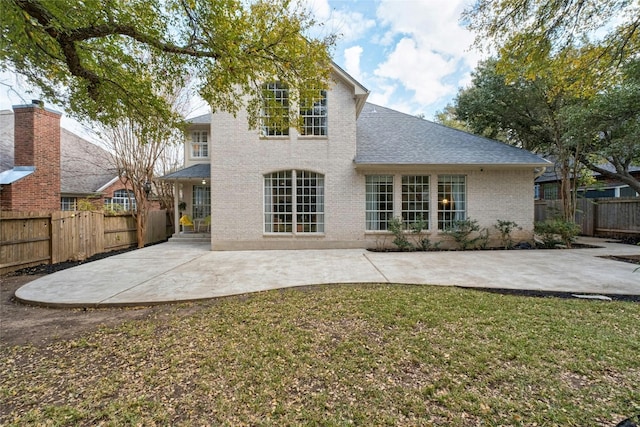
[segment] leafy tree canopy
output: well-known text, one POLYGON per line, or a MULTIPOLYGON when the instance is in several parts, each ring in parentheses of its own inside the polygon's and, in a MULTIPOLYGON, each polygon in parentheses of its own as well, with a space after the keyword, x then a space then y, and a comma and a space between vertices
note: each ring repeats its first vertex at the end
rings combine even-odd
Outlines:
POLYGON ((572 83, 566 87, 579 96, 592 96, 606 83, 613 69, 612 64, 621 64, 640 51, 640 1, 636 0, 479 0, 463 14, 468 27, 477 33, 476 46, 493 49, 501 57, 497 68, 510 79, 518 77, 512 64, 518 64, 520 76, 530 79, 549 73, 572 75, 572 83), (553 62, 549 63, 549 58, 554 58, 553 62), (600 72, 594 73, 594 68, 600 72))
MULTIPOLYGON (((40 89, 45 99, 65 106, 70 113, 80 119, 98 120, 104 123, 116 123, 121 119, 155 117, 177 124, 180 120, 162 94, 181 86, 192 74, 197 80, 196 90, 213 108, 235 113, 246 106, 250 112, 250 124, 255 127, 264 78, 280 81, 287 86, 314 89, 324 87, 328 78, 330 61, 329 50, 334 38, 313 39, 302 37, 315 23, 301 5, 288 0, 258 0, 251 2, 239 0, 47 0, 0 0, 0 69, 14 71, 26 76, 28 82, 40 89)), ((314 94, 302 92, 298 96, 308 98, 314 94)))

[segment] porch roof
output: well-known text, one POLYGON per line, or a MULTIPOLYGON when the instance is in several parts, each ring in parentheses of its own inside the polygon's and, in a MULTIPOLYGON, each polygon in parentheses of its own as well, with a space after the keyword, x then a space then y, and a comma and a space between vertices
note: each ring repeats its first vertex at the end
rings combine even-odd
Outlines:
POLYGON ((210 178, 211 165, 207 163, 205 164, 196 164, 179 170, 168 174, 161 177, 158 179, 165 180, 183 180, 206 179, 210 178))

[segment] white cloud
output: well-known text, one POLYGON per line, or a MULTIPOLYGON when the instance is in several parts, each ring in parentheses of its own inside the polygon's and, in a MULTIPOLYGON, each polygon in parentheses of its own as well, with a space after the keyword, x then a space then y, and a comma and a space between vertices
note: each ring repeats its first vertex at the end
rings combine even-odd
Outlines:
POLYGON ((345 70, 352 76, 357 80, 362 81, 362 76, 360 66, 360 58, 363 52, 363 48, 358 45, 351 47, 344 50, 345 70))
POLYGON ((444 57, 428 49, 421 49, 414 39, 403 38, 396 46, 394 51, 388 56, 385 62, 379 64, 374 74, 379 77, 399 80, 404 87, 415 92, 414 101, 423 104, 430 104, 455 91, 455 87, 443 83, 442 79, 456 71, 456 60, 444 57))
POLYGON ((313 14, 318 22, 323 23, 325 32, 337 34, 340 38, 340 41, 345 43, 352 42, 364 36, 365 33, 376 26, 375 20, 367 17, 363 14, 359 12, 343 8, 339 9, 330 7, 328 0, 307 0, 307 7, 313 14))

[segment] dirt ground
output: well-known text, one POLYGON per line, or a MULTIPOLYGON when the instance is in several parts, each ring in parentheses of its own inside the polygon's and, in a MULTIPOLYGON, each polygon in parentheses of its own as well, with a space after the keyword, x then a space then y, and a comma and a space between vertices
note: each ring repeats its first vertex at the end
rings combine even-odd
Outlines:
POLYGON ((0 276, 0 346, 30 345, 39 346, 44 346, 54 341, 72 338, 102 326, 114 326, 128 320, 143 319, 169 309, 169 306, 158 306, 139 308, 72 309, 58 309, 30 306, 19 303, 14 298, 15 291, 25 284, 42 276, 43 275, 0 276))

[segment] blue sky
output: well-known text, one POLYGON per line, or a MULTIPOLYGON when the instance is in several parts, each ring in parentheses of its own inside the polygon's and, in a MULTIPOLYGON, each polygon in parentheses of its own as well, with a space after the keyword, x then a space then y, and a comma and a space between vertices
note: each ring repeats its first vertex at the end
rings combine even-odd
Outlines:
MULTIPOLYGON (((428 119, 433 119, 435 113, 453 100, 459 88, 469 83, 472 72, 481 56, 470 47, 474 36, 460 24, 461 13, 473 0, 305 0, 305 4, 322 25, 317 34, 336 33, 341 35, 333 52, 335 62, 365 86, 370 92, 369 101, 410 114, 422 114, 428 119)), ((13 104, 28 102, 35 95, 24 95, 23 100, 0 86, 0 109, 10 109, 13 104)), ((16 77, 3 73, 0 77, 0 82, 16 86, 16 77)), ((201 113, 202 106, 194 114, 201 113)))

